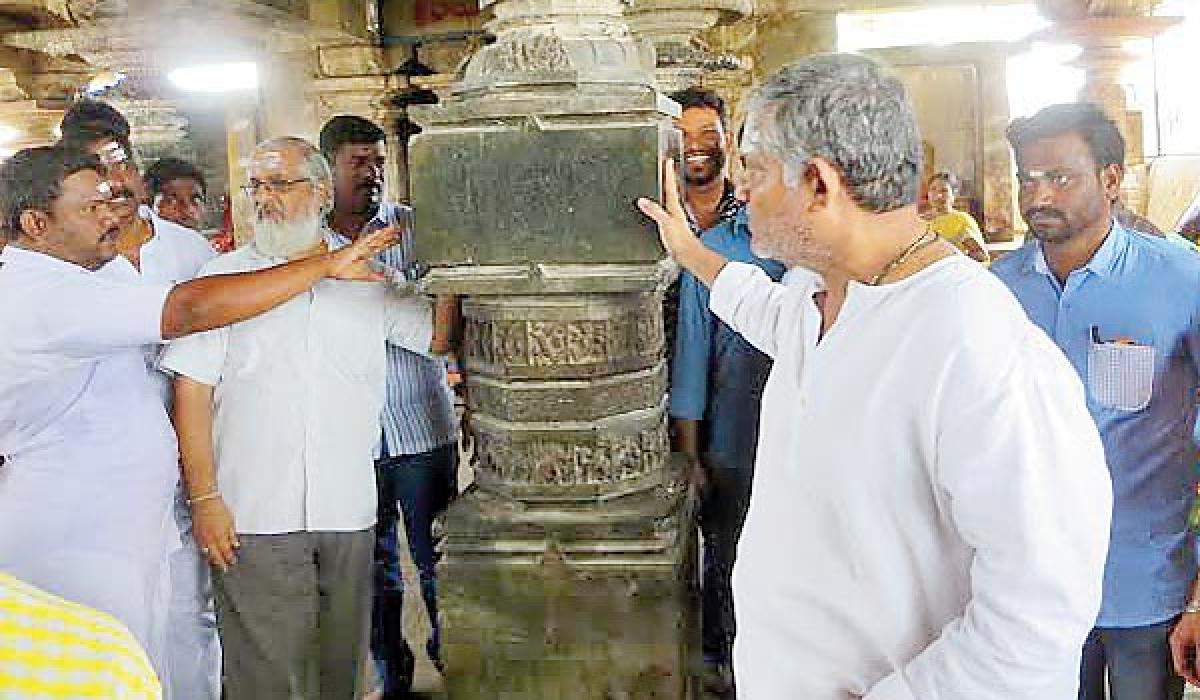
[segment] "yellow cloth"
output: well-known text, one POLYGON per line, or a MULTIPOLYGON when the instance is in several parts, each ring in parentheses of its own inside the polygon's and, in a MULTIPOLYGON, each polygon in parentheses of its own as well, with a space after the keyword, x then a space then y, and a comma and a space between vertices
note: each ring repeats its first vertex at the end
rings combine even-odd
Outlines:
POLYGON ((50 700, 87 698, 109 700, 156 700, 162 697, 161 687, 146 655, 128 630, 109 615, 63 600, 0 572, 0 700, 50 700))
POLYGON ((965 252, 964 244, 968 237, 972 238, 979 244, 980 248, 986 250, 980 230, 976 222, 971 215, 965 212, 954 210, 936 217, 930 222, 930 226, 933 231, 965 252))

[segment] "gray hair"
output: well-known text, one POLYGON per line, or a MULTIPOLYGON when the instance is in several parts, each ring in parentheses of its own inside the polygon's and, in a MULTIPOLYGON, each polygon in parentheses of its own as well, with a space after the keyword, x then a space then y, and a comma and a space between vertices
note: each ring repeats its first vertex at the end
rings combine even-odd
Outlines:
POLYGON ((298 137, 285 136, 287 137, 275 137, 262 142, 256 147, 255 152, 286 150, 290 149, 300 154, 303 158, 304 174, 308 177, 332 187, 333 179, 332 172, 327 160, 315 146, 306 140, 298 137))
POLYGON ((752 94, 747 108, 750 116, 746 147, 751 150, 759 149, 783 162, 787 185, 794 188, 810 159, 821 156, 839 169, 854 200, 863 210, 878 213, 894 210, 917 202, 922 154, 922 147, 914 113, 905 89, 897 76, 877 61, 853 54, 822 54, 808 57, 776 72, 752 94))
MULTIPOLYGON (((255 154, 270 151, 292 150, 303 157, 303 172, 305 176, 325 185, 331 194, 333 187, 332 171, 328 162, 321 152, 312 144, 306 140, 298 137, 285 136, 287 137, 275 137, 261 142, 255 149, 255 154)), ((323 221, 333 209, 332 196, 322 202, 319 211, 319 217, 323 221)))

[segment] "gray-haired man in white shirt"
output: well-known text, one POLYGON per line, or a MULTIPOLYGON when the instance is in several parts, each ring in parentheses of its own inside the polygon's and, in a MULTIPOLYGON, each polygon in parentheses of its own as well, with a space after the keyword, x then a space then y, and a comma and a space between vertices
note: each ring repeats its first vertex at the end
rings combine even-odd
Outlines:
MULTIPOLYGON (((228 699, 312 698, 353 700, 364 658, 370 608, 376 501, 373 461, 383 400, 387 343, 418 352, 444 352, 444 342, 434 338, 431 302, 390 286, 320 283, 308 293, 252 320, 189 338, 168 348, 162 366, 176 373, 175 418, 197 541, 216 569, 215 585, 228 699), (319 688, 309 687, 311 663, 320 664, 319 688)), ((252 156, 246 188, 255 205, 254 242, 205 266, 204 276, 272 267, 329 245, 330 233, 323 224, 332 196, 331 170, 319 151, 302 139, 282 138, 261 143, 252 156)))
POLYGON ((764 393, 755 482, 733 581, 738 633, 733 657, 741 700, 821 699, 826 700, 1070 700, 1076 696, 1081 645, 1097 615, 1109 527, 1111 488, 1100 441, 1087 411, 1082 388, 1071 366, 998 281, 927 229, 916 209, 921 147, 912 111, 900 81, 875 61, 851 55, 820 55, 803 60, 770 77, 751 99, 743 153, 747 167, 738 194, 748 205, 755 252, 790 267, 782 285, 755 267, 727 260, 701 245, 690 232, 668 166, 665 209, 644 198, 638 205, 658 223, 663 243, 680 263, 711 288, 712 311, 775 361, 764 393))

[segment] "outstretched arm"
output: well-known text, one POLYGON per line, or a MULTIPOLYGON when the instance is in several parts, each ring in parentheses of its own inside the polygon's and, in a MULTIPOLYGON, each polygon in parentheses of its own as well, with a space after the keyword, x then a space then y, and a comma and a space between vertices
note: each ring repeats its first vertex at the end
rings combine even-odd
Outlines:
POLYGON ((168 340, 238 322, 265 312, 308 290, 323 278, 374 281, 382 281, 382 275, 369 269, 367 263, 374 255, 397 242, 397 229, 386 228, 361 237, 353 244, 334 252, 321 254, 261 271, 199 278, 176 286, 169 293, 163 308, 161 323, 162 338, 168 340))

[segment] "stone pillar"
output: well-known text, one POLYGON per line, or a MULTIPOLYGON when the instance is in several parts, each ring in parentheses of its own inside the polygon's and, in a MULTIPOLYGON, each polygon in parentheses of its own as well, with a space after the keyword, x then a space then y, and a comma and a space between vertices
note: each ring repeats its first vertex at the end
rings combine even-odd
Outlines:
POLYGON ((0 67, 0 123, 11 130, 0 143, 0 159, 14 152, 29 147, 48 145, 58 140, 57 129, 60 123, 63 112, 58 109, 47 108, 40 101, 31 99, 28 93, 18 85, 17 77, 12 69, 0 67))
MULTIPOLYGON (((627 23, 636 37, 653 42, 656 52, 656 78, 659 90, 668 93, 704 83, 706 74, 731 58, 715 55, 696 40, 698 36, 713 27, 739 21, 753 10, 752 0, 635 0, 626 13, 627 23)), ((726 67, 738 68, 737 64, 726 67)))
POLYGON ((1125 48, 1130 41, 1154 38, 1181 19, 1149 15, 1162 0, 1038 0, 1039 10, 1055 23, 1037 38, 1075 44, 1083 50, 1074 63, 1085 71, 1085 84, 1077 99, 1097 103, 1116 122, 1126 140, 1126 177, 1122 188, 1125 202, 1132 210, 1145 214, 1144 188, 1147 169, 1144 162, 1142 114, 1130 112, 1124 87, 1120 83, 1121 70, 1136 57, 1125 48))
POLYGON ((808 55, 837 50, 836 13, 807 11, 795 8, 796 0, 774 0, 774 9, 767 3, 761 4, 756 19, 755 49, 756 65, 759 79, 773 73, 782 67, 808 55))
MULTIPOLYGON (((704 79, 705 86, 718 92, 725 101, 731 127, 736 129, 744 120, 744 103, 760 72, 757 66, 757 24, 760 18, 752 16, 740 21, 712 28, 702 36, 702 40, 717 54, 734 58, 738 64, 737 68, 709 72, 704 79)), ((740 161, 734 158, 730 165, 737 167, 740 161)))
POLYGON ((653 89, 653 55, 631 37, 622 17, 623 0, 483 0, 496 41, 475 54, 453 94, 440 105, 409 110, 424 129, 411 143, 418 257, 435 267, 424 281, 427 291, 464 294, 465 339, 462 357, 468 377, 469 431, 475 443, 476 486, 451 508, 440 574, 448 696, 458 698, 685 698, 692 692, 694 529, 682 469, 668 457, 661 294, 671 274, 653 229, 632 207, 635 196, 658 193, 658 159, 676 135, 669 122, 678 107, 653 89))
POLYGON ((329 118, 341 114, 352 114, 371 120, 387 132, 388 165, 386 175, 389 198, 407 202, 407 169, 403 146, 396 137, 395 123, 401 112, 391 102, 390 97, 403 83, 403 78, 391 74, 390 65, 382 49, 365 43, 319 46, 317 53, 317 77, 309 87, 309 94, 314 104, 314 138, 321 127, 329 118))
POLYGON ((317 70, 318 50, 302 45, 289 47, 287 51, 264 51, 259 61, 259 102, 264 139, 282 136, 297 136, 315 143, 321 123, 316 120, 314 102, 309 98, 317 70))
POLYGON ((225 125, 229 191, 234 238, 239 246, 249 241, 253 235, 252 223, 253 213, 251 201, 239 188, 247 182, 247 173, 251 155, 259 140, 259 133, 256 103, 249 99, 233 99, 226 102, 225 125))
POLYGON ((187 120, 178 110, 174 103, 158 99, 140 99, 114 98, 107 100, 126 117, 130 124, 130 138, 138 157, 139 163, 143 169, 156 160, 165 156, 179 157, 189 161, 194 160, 194 149, 186 132, 187 120))
POLYGON ((1018 206, 1013 174, 1015 165, 1005 134, 1011 118, 1007 86, 1007 59, 1009 52, 984 58, 977 64, 980 90, 981 154, 983 220, 981 224, 987 242, 1006 242, 1014 239, 1018 206))
POLYGON ((0 123, 13 129, 15 133, 13 139, 0 144, 0 150, 14 152, 23 148, 50 145, 58 140, 57 130, 63 115, 63 110, 44 108, 33 100, 0 101, 0 123))

